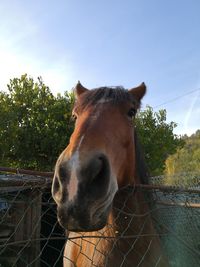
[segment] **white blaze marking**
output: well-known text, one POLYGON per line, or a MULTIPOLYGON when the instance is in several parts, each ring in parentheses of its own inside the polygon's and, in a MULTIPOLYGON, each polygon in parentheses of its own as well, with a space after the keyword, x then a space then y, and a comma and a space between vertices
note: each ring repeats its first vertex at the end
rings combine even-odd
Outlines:
POLYGON ((105 103, 110 102, 112 100, 103 98, 99 100, 98 99, 98 103, 102 104, 105 103))
POLYGON ((78 185, 78 180, 76 174, 75 168, 73 166, 72 169, 70 180, 68 186, 68 195, 69 201, 73 200, 73 199, 77 193, 78 185))
POLYGON ((84 136, 82 136, 76 150, 72 156, 70 160, 71 170, 71 175, 69 183, 67 187, 68 191, 68 195, 69 201, 72 201, 76 195, 78 190, 78 183, 77 174, 76 172, 78 168, 79 170, 79 150, 82 142, 84 138, 84 136))

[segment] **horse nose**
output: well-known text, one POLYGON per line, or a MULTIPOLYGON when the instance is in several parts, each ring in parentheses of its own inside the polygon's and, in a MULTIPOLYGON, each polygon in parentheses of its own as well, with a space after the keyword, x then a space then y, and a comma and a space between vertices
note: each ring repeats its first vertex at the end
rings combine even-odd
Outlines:
POLYGON ((52 186, 52 194, 54 199, 59 206, 71 199, 74 194, 78 192, 84 192, 84 194, 92 194, 92 196, 95 191, 97 194, 101 194, 103 189, 106 191, 109 181, 110 171, 109 162, 107 158, 104 154, 97 153, 97 154, 90 155, 83 160, 83 162, 78 162, 77 166, 72 163, 71 165, 70 162, 71 158, 64 162, 60 162, 56 167, 55 173, 52 186))
POLYGON ((81 160, 79 157, 78 165, 70 159, 66 162, 61 162, 57 165, 52 188, 52 195, 57 204, 58 218, 60 225, 66 229, 75 231, 87 230, 99 227, 99 218, 92 218, 96 211, 91 207, 98 201, 99 201, 107 195, 109 189, 110 177, 110 167, 108 158, 104 154, 96 153, 84 155, 81 160))
POLYGON ((104 166, 104 157, 102 156, 95 156, 97 157, 93 157, 86 165, 85 167, 84 165, 81 171, 81 175, 86 177, 88 176, 91 181, 95 179, 104 167, 103 164, 104 166))

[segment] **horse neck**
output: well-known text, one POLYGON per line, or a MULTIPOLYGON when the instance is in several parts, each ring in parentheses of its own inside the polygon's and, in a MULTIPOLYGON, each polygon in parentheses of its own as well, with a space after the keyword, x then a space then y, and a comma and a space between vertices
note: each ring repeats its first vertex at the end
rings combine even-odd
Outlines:
POLYGON ((74 266, 79 267, 83 267, 96 266, 101 267, 105 266, 105 256, 111 249, 113 242, 113 238, 105 238, 108 237, 115 237, 115 229, 112 224, 113 222, 112 213, 109 217, 108 224, 104 228, 98 231, 94 232, 84 232, 78 233, 70 232, 68 236, 68 240, 65 246, 63 261, 63 267, 70 267, 74 266))
MULTIPOLYGON (((67 243, 65 250, 65 257, 76 263, 76 267, 97 266, 107 266, 111 267, 120 266, 140 266, 144 267, 149 266, 157 266, 162 267, 167 266, 165 259, 163 258, 159 239, 157 236, 151 219, 149 207, 145 200, 143 192, 136 192, 127 189, 118 192, 115 198, 112 211, 109 217, 108 224, 102 229, 96 232, 74 233, 70 233, 69 237, 72 238, 76 237, 76 239, 70 240, 67 243), (79 239, 80 235, 84 237, 80 238, 79 239)), ((63 266, 72 266, 67 264, 63 266)))
POLYGON ((156 232, 152 219, 151 209, 148 201, 151 201, 151 199, 146 198, 143 191, 138 191, 134 186, 132 187, 128 187, 118 192, 114 200, 113 210, 112 217, 115 234, 116 237, 112 246, 112 257, 110 257, 110 262, 107 266, 118 266, 119 262, 124 262, 124 265, 119 265, 120 266, 140 266, 144 267, 149 266, 168 266, 165 259, 162 254, 160 240, 156 232))

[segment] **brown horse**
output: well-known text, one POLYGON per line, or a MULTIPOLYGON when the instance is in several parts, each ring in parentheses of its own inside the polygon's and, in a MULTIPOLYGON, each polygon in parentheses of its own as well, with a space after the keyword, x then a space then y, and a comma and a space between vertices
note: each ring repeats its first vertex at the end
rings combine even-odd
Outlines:
POLYGON ((126 90, 121 87, 102 87, 97 89, 89 90, 78 83, 75 89, 76 95, 76 102, 72 113, 76 118, 75 129, 71 137, 69 145, 62 153, 57 161, 52 188, 52 194, 57 206, 58 221, 62 227, 69 231, 68 241, 65 246, 64 257, 64 266, 75 266, 79 267, 100 266, 116 267, 123 266, 162 267, 168 266, 162 254, 160 242, 152 223, 150 208, 142 192, 138 190, 130 190, 126 186, 131 185, 133 189, 135 184, 148 182, 137 140, 133 120, 141 100, 147 90, 144 83, 134 89, 126 90))

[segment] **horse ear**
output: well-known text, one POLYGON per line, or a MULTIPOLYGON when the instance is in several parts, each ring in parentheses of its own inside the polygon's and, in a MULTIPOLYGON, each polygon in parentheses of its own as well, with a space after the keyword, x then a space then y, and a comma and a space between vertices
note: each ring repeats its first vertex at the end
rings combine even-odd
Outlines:
POLYGON ((79 80, 77 84, 75 87, 75 94, 77 98, 83 93, 87 91, 89 90, 82 86, 82 85, 79 80))
POLYGON ((129 90, 129 94, 130 92, 134 97, 135 98, 140 102, 141 98, 142 99, 146 92, 146 86, 144 82, 142 84, 137 87, 133 88, 129 90))

